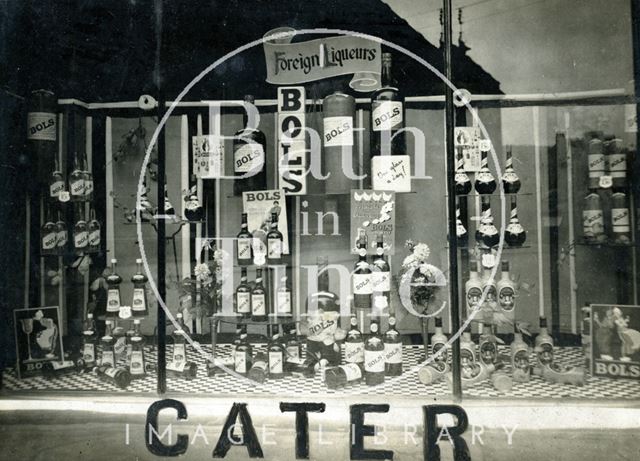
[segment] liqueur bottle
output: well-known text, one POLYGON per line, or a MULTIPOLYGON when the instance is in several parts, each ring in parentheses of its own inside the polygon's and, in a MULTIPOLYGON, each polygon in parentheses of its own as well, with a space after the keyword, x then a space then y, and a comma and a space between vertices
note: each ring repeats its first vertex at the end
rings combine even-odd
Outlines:
POLYGON ((106 280, 108 286, 107 293, 107 304, 106 311, 107 315, 114 316, 118 315, 121 305, 120 286, 122 279, 116 270, 117 259, 111 259, 111 271, 106 280))
POLYGON ((605 158, 608 160, 607 169, 612 179, 612 185, 614 190, 619 190, 624 189, 628 186, 627 181, 627 150, 622 147, 622 140, 618 138, 610 139, 608 146, 608 154, 605 158))
POLYGON ((241 227, 240 231, 237 235, 236 245, 237 255, 237 262, 239 266, 247 266, 252 264, 253 262, 252 234, 248 231, 247 213, 242 213, 241 222, 241 227))
POLYGON ((385 346, 379 331, 379 326, 377 322, 371 322, 370 327, 370 335, 365 339, 364 357, 365 381, 367 385, 372 386, 383 383, 385 378, 385 346))
MULTIPOLYGON (((335 91, 324 98, 322 103, 323 121, 323 141, 322 170, 330 175, 323 181, 326 193, 348 193, 353 189, 357 188, 357 179, 352 175, 360 173, 359 155, 355 147, 354 121, 355 117, 355 98, 340 91, 335 91)), ((375 176, 375 167, 372 165, 372 170, 375 176)))
POLYGON ((166 368, 167 376, 170 377, 181 378, 189 380, 195 379, 197 372, 197 365, 195 362, 187 361, 171 361, 166 364, 166 368))
POLYGON ((468 233, 461 220, 460 213, 460 209, 458 204, 456 207, 456 234, 458 245, 465 248, 468 244, 468 233))
POLYGON ((388 306, 390 302, 391 278, 391 269, 384 251, 383 235, 381 233, 377 235, 376 252, 372 262, 373 270, 371 277, 373 293, 377 296, 385 296, 388 306))
POLYGON ((402 340, 399 333, 396 328, 396 318, 392 315, 389 319, 389 327, 384 336, 385 368, 385 376, 398 376, 402 375, 402 365, 403 361, 402 344, 402 340))
POLYGON ((443 332, 442 321, 442 317, 436 317, 435 322, 435 332, 431 338, 430 342, 431 346, 431 353, 434 357, 441 349, 445 349, 440 355, 434 358, 433 362, 436 363, 436 362, 447 363, 448 359, 448 355, 446 347, 448 340, 447 336, 443 332))
POLYGON ((83 199, 86 201, 90 201, 93 196, 94 186, 94 182, 92 173, 89 168, 86 153, 84 153, 82 157, 82 174, 84 178, 84 188, 83 199))
POLYGON ((601 243, 606 240, 606 236, 604 232, 604 217, 602 205, 600 197, 595 189, 590 189, 584 200, 584 208, 582 213, 583 219, 583 234, 584 240, 588 243, 601 243))
POLYGON ((590 139, 587 144, 588 158, 589 189, 594 189, 599 188, 600 178, 605 175, 605 170, 607 161, 602 140, 593 132, 590 139))
POLYGON ((276 306, 275 313, 277 317, 292 317, 292 301, 291 290, 288 284, 288 280, 286 275, 281 278, 280 285, 277 290, 276 297, 276 306))
POLYGON ((54 222, 52 217, 50 208, 47 209, 45 216, 45 221, 41 228, 41 254, 45 255, 49 255, 56 254, 57 248, 57 235, 55 222, 54 222))
POLYGON ((68 241, 68 233, 67 226, 63 219, 62 219, 60 211, 58 209, 57 216, 57 220, 55 225, 56 229, 56 251, 58 255, 64 255, 65 251, 68 241))
POLYGON ((526 239, 526 232, 518 219, 516 195, 511 196, 511 203, 510 220, 505 230, 505 240, 508 245, 512 247, 517 247, 522 246, 526 239))
POLYGON ((630 214, 628 199, 626 194, 622 192, 614 192, 611 197, 611 215, 613 238, 614 243, 619 244, 626 245, 631 243, 631 237, 630 214))
POLYGON ((85 200, 85 175, 81 167, 78 156, 75 152, 73 164, 74 169, 72 171, 69 176, 69 180, 70 196, 72 202, 77 202, 85 200))
POLYGON ((234 355, 234 368, 236 373, 245 376, 248 372, 252 365, 252 347, 248 340, 246 326, 243 324, 240 335, 240 339, 235 348, 234 355))
POLYGON ((236 287, 235 299, 236 313, 240 315, 242 318, 247 319, 251 317, 251 288, 248 283, 247 272, 247 268, 242 266, 241 273, 240 284, 236 287))
POLYGON ((510 275, 510 267, 508 261, 502 261, 501 266, 502 271, 501 273, 501 277, 496 286, 499 306, 503 313, 504 313, 512 320, 515 307, 516 293, 516 286, 510 275))
POLYGON ((198 198, 197 191, 197 186, 193 186, 184 197, 184 211, 185 219, 189 221, 200 221, 204 218, 204 213, 203 208, 198 198))
POLYGON ((51 174, 49 181, 49 197, 54 201, 58 201, 62 192, 64 192, 65 188, 65 183, 63 175, 59 168, 59 164, 56 158, 54 170, 51 174))
POLYGON ((490 205, 490 198, 487 196, 483 196, 481 204, 481 220, 480 225, 476 231, 475 237, 477 242, 485 247, 490 248, 496 246, 499 242, 499 233, 496 227, 495 227, 490 205))
POLYGON ((482 290, 484 294, 484 304, 492 308, 496 307, 497 301, 497 285, 494 279, 491 275, 491 271, 487 270, 484 274, 482 278, 482 290))
POLYGON ((58 150, 57 135, 57 97, 53 92, 42 89, 32 91, 28 99, 27 128, 27 139, 29 151, 31 158, 35 160, 34 166, 37 166, 37 181, 43 184, 46 183, 48 174, 52 171, 58 150))
POLYGON ((131 347, 131 355, 129 361, 129 371, 133 380, 134 379, 143 378, 146 374, 146 364, 144 352, 144 338, 140 330, 140 319, 134 319, 133 324, 133 333, 129 340, 131 347))
POLYGON ((278 213, 272 213, 271 218, 270 231, 268 232, 266 237, 267 241, 267 263, 273 265, 282 264, 283 242, 283 235, 278 229, 278 213))
MULTIPOLYGON (((248 117, 246 109, 243 114, 243 128, 235 134, 233 143, 234 161, 234 173, 236 177, 234 184, 234 195, 239 196, 246 191, 252 191, 265 190, 267 185, 266 146, 266 138, 263 132, 258 129, 248 126, 248 117)), ((246 95, 244 98, 245 103, 253 105, 255 101, 253 95, 246 95)))
POLYGON ((178 325, 173 332, 172 336, 173 340, 173 348, 172 361, 175 363, 187 362, 186 333, 186 325, 184 324, 183 317, 182 313, 176 313, 176 320, 178 325))
POLYGON ((101 340, 102 353, 101 360, 101 366, 108 366, 115 367, 116 363, 115 354, 115 339, 113 333, 113 324, 111 320, 106 320, 105 333, 101 340))
POLYGON ((119 367, 115 367, 107 365, 102 365, 94 369, 97 375, 101 380, 117 386, 123 389, 127 388, 131 381, 131 376, 128 370, 124 368, 119 367))
POLYGON ((88 249, 89 237, 88 231, 88 227, 85 218, 84 207, 83 203, 74 205, 75 209, 75 223, 73 232, 74 244, 74 249, 78 252, 83 252, 88 249))
POLYGON ((142 267, 142 259, 136 259, 137 271, 132 277, 133 288, 132 311, 132 315, 135 317, 144 317, 149 313, 146 295, 146 284, 148 280, 147 276, 144 273, 142 267))
POLYGON ((554 360, 554 343, 553 338, 549 335, 547 327, 547 321, 545 317, 540 317, 539 323, 540 331, 535 340, 535 349, 537 361, 540 366, 551 366, 554 360))
POLYGON ((462 368, 468 367, 472 367, 478 361, 477 358, 475 343, 472 341, 470 325, 468 325, 462 335, 460 342, 460 354, 461 364, 462 368))
POLYGON ((92 313, 88 313, 84 326, 82 336, 83 336, 82 359, 87 368, 92 368, 96 365, 97 361, 96 345, 97 341, 97 332, 95 322, 92 313))
POLYGON ((498 342, 493 330, 493 326, 489 324, 483 324, 483 331, 479 341, 479 353, 480 361, 486 365, 495 365, 498 361, 498 342))
POLYGON ((269 378, 280 379, 284 377, 284 367, 286 352, 283 345, 278 325, 273 325, 273 335, 268 346, 268 360, 269 378))
POLYGON ((248 378, 258 383, 263 383, 266 379, 268 372, 268 360, 267 356, 263 353, 258 353, 255 357, 247 374, 248 378))
POLYGON ((170 202, 168 194, 168 188, 166 183, 165 181, 164 188, 164 214, 167 216, 175 216, 175 209, 171 202, 170 202))
POLYGON ((476 175, 474 187, 477 192, 482 195, 492 194, 495 190, 497 188, 495 179, 488 166, 488 155, 487 151, 481 151, 481 167, 476 175))
POLYGON ((355 267, 352 278, 353 286, 354 307, 362 309, 371 309, 372 305, 372 295, 373 291, 372 276, 372 272, 367 261, 367 252, 366 248, 359 244, 358 249, 359 258, 355 265, 355 267))
POLYGON ((482 294, 482 281, 479 275, 481 268, 478 261, 474 261, 471 265, 469 278, 465 285, 466 300, 467 306, 467 312, 471 312, 480 308, 479 304, 482 294))
POLYGON ((299 358, 288 358, 286 364, 287 369, 294 377, 313 378, 316 374, 321 358, 319 353, 307 352, 307 355, 305 359, 299 358))
POLYGON ((90 211, 90 220, 87 226, 88 236, 88 250, 91 252, 99 252, 101 244, 101 226, 100 222, 96 218, 96 214, 95 209, 91 208, 90 211))
POLYGON ((292 323, 288 328, 289 333, 286 339, 286 353, 287 359, 291 358, 294 359, 302 357, 302 345, 300 340, 298 337, 295 323, 292 323))
POLYGON ((266 292, 262 280, 262 269, 258 268, 256 271, 256 277, 255 284, 251 292, 251 317, 253 321, 261 322, 267 320, 266 292))
POLYGON ((529 358, 530 353, 528 345, 524 341, 521 332, 516 330, 514 334, 514 339, 510 347, 511 351, 511 358, 513 373, 513 380, 516 382, 529 382, 531 369, 529 358))
POLYGON ((41 369, 44 376, 48 379, 54 379, 58 377, 80 372, 84 369, 84 361, 80 359, 78 360, 67 360, 44 362, 41 369))
POLYGON ((357 326, 357 318, 353 315, 350 320, 350 328, 345 339, 344 346, 344 351, 345 361, 348 363, 364 363, 364 340, 362 335, 357 326))
POLYGON ((472 188, 472 184, 470 179, 464 168, 463 149, 458 147, 456 155, 456 159, 455 184, 455 193, 458 195, 466 195, 470 193, 472 188))
POLYGON ((510 145, 507 149, 506 156, 505 170, 502 177, 502 181, 505 194, 516 194, 520 190, 521 186, 521 182, 519 178, 515 172, 513 166, 513 161, 511 148, 510 145))
POLYGON ((384 155, 404 155, 406 151, 404 134, 397 132, 404 127, 404 107, 403 100, 396 82, 392 76, 392 53, 382 53, 382 61, 381 88, 372 93, 371 104, 371 152, 373 156, 384 155))
POLYGON ((325 371, 325 384, 329 389, 334 390, 342 388, 350 384, 356 383, 361 381, 365 373, 361 363, 349 363, 335 367, 329 368, 325 371))

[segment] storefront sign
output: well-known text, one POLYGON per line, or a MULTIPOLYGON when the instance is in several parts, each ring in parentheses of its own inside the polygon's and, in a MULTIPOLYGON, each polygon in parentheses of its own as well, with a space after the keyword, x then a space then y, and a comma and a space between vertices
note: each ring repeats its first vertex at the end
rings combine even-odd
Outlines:
POLYGON ((284 191, 286 195, 301 195, 307 192, 306 170, 308 164, 307 160, 305 136, 305 128, 306 124, 305 113, 306 104, 304 87, 279 87, 278 92, 278 114, 277 118, 278 128, 278 161, 279 185, 284 191))
POLYGON ((372 185, 374 190, 378 191, 411 192, 411 160, 409 155, 381 155, 372 157, 372 185))
POLYGON ((387 254, 394 254, 395 230, 395 193, 390 191, 351 190, 351 227, 350 238, 352 254, 357 254, 357 241, 365 239, 368 254, 375 254, 377 235, 381 233, 387 254))
POLYGON ((342 75, 355 74, 349 86, 358 91, 371 91, 379 87, 381 63, 381 49, 379 43, 357 36, 342 36, 318 39, 303 42, 289 43, 294 35, 292 30, 288 33, 279 29, 267 33, 264 48, 267 71, 266 82, 279 85, 298 84, 342 75))
POLYGON ((591 357, 591 375, 600 377, 640 379, 640 306, 608 305, 591 305, 591 336, 592 340, 591 357))

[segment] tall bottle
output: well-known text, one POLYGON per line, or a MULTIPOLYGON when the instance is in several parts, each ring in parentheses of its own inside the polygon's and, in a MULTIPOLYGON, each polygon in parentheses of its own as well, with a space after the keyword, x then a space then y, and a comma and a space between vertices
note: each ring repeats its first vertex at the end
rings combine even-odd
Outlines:
POLYGON ((188 361, 187 355, 186 338, 186 326, 184 322, 182 313, 176 313, 176 321, 178 325, 174 330, 172 335, 173 341, 173 347, 172 362, 177 363, 184 362, 188 361))
POLYGON ((465 284, 466 301, 468 313, 480 308, 479 302, 482 296, 482 281, 479 274, 481 273, 481 267, 479 261, 472 261, 470 265, 470 275, 468 280, 465 284))
POLYGON ((502 181, 505 194, 516 194, 520 190, 521 186, 521 182, 518 176, 515 172, 513 166, 513 162, 511 146, 508 146, 506 154, 505 170, 502 177, 502 181))
POLYGON ((288 335, 286 339, 286 344, 285 346, 287 359, 298 359, 302 357, 302 345, 297 333, 296 324, 292 323, 288 328, 288 335))
POLYGON ((612 185, 615 191, 627 188, 627 150, 622 147, 622 140, 618 138, 614 138, 609 143, 608 148, 609 152, 606 158, 608 161, 607 169, 612 178, 612 185))
POLYGON ((56 225, 53 219, 52 214, 50 207, 46 208, 45 218, 44 222, 41 228, 41 254, 45 255, 49 255, 56 254, 57 250, 57 238, 56 225))
POLYGON ((56 232, 56 247, 58 255, 64 255, 65 251, 68 241, 68 233, 67 226, 65 222, 62 218, 60 210, 57 211, 56 232))
POLYGON ((591 139, 587 142, 588 160, 589 182, 589 189, 595 189, 599 187, 600 178, 605 175, 606 162, 607 163, 602 140, 595 133, 591 133, 591 139))
POLYGON ((100 251, 101 241, 101 226, 100 222, 96 218, 96 213, 93 207, 90 210, 90 220, 87 226, 88 236, 88 250, 91 252, 96 252, 100 251))
POLYGON ((384 335, 385 367, 385 376, 398 376, 402 375, 403 352, 402 347, 402 340, 398 331, 396 328, 396 319, 394 316, 390 316, 388 321, 390 326, 384 335))
POLYGON ((440 355, 434 358, 434 362, 447 363, 448 358, 448 354, 446 348, 448 340, 447 336, 443 332, 443 326, 441 317, 436 317, 435 322, 435 332, 432 336, 430 341, 431 347, 431 353, 434 357, 441 349, 445 349, 440 355))
POLYGON ((115 353, 115 339, 113 333, 113 322, 110 320, 105 320, 105 333, 101 339, 102 354, 101 359, 101 366, 108 366, 115 367, 116 362, 115 353))
POLYGON ((388 306, 390 303, 391 277, 391 271, 389 263, 384 251, 383 235, 381 233, 377 235, 376 252, 372 262, 373 270, 371 277, 373 293, 376 296, 385 296, 388 306))
POLYGON ((292 296, 291 289, 288 284, 288 279, 286 275, 282 276, 280 281, 280 285, 277 290, 276 295, 276 300, 275 313, 277 317, 290 317, 293 315, 292 308, 292 296))
POLYGON ((516 382, 529 382, 531 370, 529 356, 530 354, 528 345, 524 341, 521 332, 516 330, 514 334, 514 339, 510 347, 511 351, 511 358, 513 373, 513 380, 516 382))
POLYGON ((47 177, 53 169, 58 147, 57 138, 57 96, 52 92, 43 89, 32 91, 28 99, 27 128, 27 139, 29 150, 29 154, 32 160, 38 180, 42 184, 46 184, 47 177))
POLYGON ((541 366, 550 366, 554 360, 554 342, 547 329, 547 319, 544 317, 540 317, 539 323, 540 329, 539 333, 535 340, 535 349, 537 361, 541 366))
POLYGON ((234 355, 234 366, 235 372, 241 375, 246 375, 251 367, 252 361, 252 347, 248 340, 246 325, 243 324, 240 335, 240 339, 235 348, 234 355))
POLYGON ((509 318, 513 319, 513 317, 516 301, 516 286, 511 278, 509 262, 507 261, 502 261, 501 266, 502 271, 501 273, 501 277, 496 286, 497 290, 498 304, 503 313, 509 318))
POLYGON ((276 379, 280 379, 284 377, 284 366, 286 354, 280 333, 278 325, 273 325, 273 334, 270 342, 268 346, 268 361, 269 377, 276 379))
POLYGON ((263 285, 262 274, 262 269, 258 268, 256 271, 256 277, 255 284, 251 292, 251 317, 253 321, 265 321, 267 317, 266 291, 263 285))
POLYGON ((278 229, 278 213, 271 213, 271 219, 270 230, 267 234, 266 238, 267 240, 267 263, 273 265, 282 264, 283 244, 283 235, 278 229))
POLYGON ((344 351, 345 361, 348 363, 364 363, 364 339, 357 325, 357 319, 355 315, 350 318, 350 328, 345 339, 344 346, 344 351))
POLYGON ((481 151, 481 167, 477 174, 476 174, 474 187, 476 191, 480 194, 492 194, 495 190, 497 185, 495 179, 488 166, 488 155, 487 151, 481 151))
POLYGON ((93 313, 88 313, 84 326, 82 335, 83 337, 82 354, 82 358, 86 367, 89 368, 93 368, 97 362, 97 332, 95 322, 93 317, 93 313))
POLYGON ((490 198, 484 195, 481 199, 481 211, 480 224, 475 235, 476 240, 479 244, 489 248, 491 248, 497 245, 499 241, 499 233, 496 227, 495 227, 490 204, 490 198))
POLYGON ((132 379, 143 378, 146 374, 146 364, 144 352, 144 338, 141 332, 140 319, 136 318, 133 322, 133 333, 129 340, 131 347, 131 356, 129 360, 129 369, 132 379))
POLYGON ((360 244, 359 243, 358 250, 359 258, 355 265, 355 267, 352 278, 353 286, 354 308, 371 309, 372 305, 372 295, 373 291, 372 272, 367 261, 367 249, 360 244))
POLYGON ((85 200, 85 175, 80 164, 77 153, 74 154, 73 169, 69 175, 69 179, 70 197, 72 202, 77 202, 85 200))
POLYGON ((247 271, 247 267, 241 267, 241 273, 240 284, 237 286, 235 294, 235 301, 236 313, 240 315, 243 318, 247 319, 251 317, 251 288, 248 282, 247 271))
POLYGON ((366 384, 370 386, 377 385, 383 383, 385 378, 385 348, 384 343, 379 331, 379 326, 377 322, 371 322, 370 327, 370 335, 366 338, 364 348, 364 358, 365 380, 366 384))
POLYGON ((382 53, 382 63, 381 88, 372 93, 371 102, 371 156, 388 155, 404 155, 406 151, 404 133, 396 134, 404 125, 404 109, 403 100, 396 82, 392 75, 392 53, 382 53))
POLYGON ((462 368, 468 367, 467 368, 471 367, 476 364, 478 360, 477 356, 475 343, 472 341, 470 325, 468 325, 462 335, 460 342, 460 354, 461 364, 462 368))
POLYGON ((108 288, 107 291, 107 304, 106 311, 107 315, 117 316, 120 310, 121 303, 120 286, 122 280, 121 276, 117 272, 116 268, 117 260, 115 259, 111 259, 111 271, 106 280, 108 288))
MULTIPOLYGON (((235 133, 233 142, 234 162, 234 174, 236 178, 234 182, 234 195, 238 196, 247 191, 252 191, 265 190, 267 186, 266 145, 266 138, 263 132, 258 129, 253 127, 249 127, 249 118, 247 114, 248 109, 243 112, 243 128, 235 133)), ((253 95, 245 95, 244 100, 245 104, 249 107, 253 107, 255 100, 253 95)), ((254 124, 258 122, 252 120, 254 124)))
POLYGON ((147 276, 144 274, 142 266, 142 259, 136 259, 137 271, 132 277, 133 288, 132 315, 135 317, 144 317, 149 313, 146 295, 146 284, 148 280, 147 276))
POLYGON ((505 240, 508 245, 512 247, 517 247, 522 246, 526 239, 526 232, 518 219, 517 204, 516 196, 514 194, 511 198, 511 203, 510 220, 505 230, 505 240))
POLYGON ((495 365, 498 361, 498 342, 493 330, 493 326, 489 324, 483 324, 483 331, 479 341, 479 355, 480 361, 486 365, 495 365))
POLYGON ((613 237, 613 241, 618 244, 631 244, 631 238, 630 213, 627 196, 624 192, 614 192, 611 197, 611 216, 613 237))
POLYGON ((247 213, 242 213, 241 220, 241 227, 240 231, 237 235, 236 245, 237 255, 237 262, 239 266, 247 266, 252 264, 253 262, 252 233, 248 231, 247 213))
POLYGON ((456 209, 456 236, 458 245, 464 247, 468 245, 468 234, 467 230, 461 220, 461 214, 459 204, 457 204, 456 209))
POLYGON ((75 223, 73 233, 74 245, 74 249, 78 252, 83 252, 88 249, 89 237, 88 231, 88 227, 85 219, 84 204, 74 204, 75 214, 75 223))
POLYGON ((322 163, 323 171, 330 174, 323 182, 327 193, 349 193, 351 189, 357 188, 357 181, 353 176, 349 177, 349 173, 360 173, 359 156, 355 146, 354 122, 355 118, 355 98, 340 91, 335 91, 324 98, 322 103, 323 123, 323 148, 322 163), (349 167, 345 167, 345 163, 350 163, 349 167))
POLYGON ((587 243, 601 243, 606 240, 606 236, 604 232, 604 215, 601 200, 599 195, 595 189, 590 189, 584 200, 583 217, 583 237, 587 243))
POLYGON ((470 193, 472 188, 472 184, 470 179, 464 168, 463 149, 459 147, 456 154, 456 168, 454 180, 455 180, 455 193, 458 195, 466 195, 470 193))

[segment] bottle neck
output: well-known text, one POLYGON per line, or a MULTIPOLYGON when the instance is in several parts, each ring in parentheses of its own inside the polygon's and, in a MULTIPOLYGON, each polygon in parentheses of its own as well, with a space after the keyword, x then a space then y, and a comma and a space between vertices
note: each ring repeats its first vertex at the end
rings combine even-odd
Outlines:
POLYGON ((488 156, 486 151, 482 151, 481 154, 481 169, 488 169, 488 156))
POLYGON ((383 62, 382 66, 381 83, 383 87, 388 87, 393 86, 392 77, 391 66, 391 62, 389 61, 385 61, 387 62, 383 62))

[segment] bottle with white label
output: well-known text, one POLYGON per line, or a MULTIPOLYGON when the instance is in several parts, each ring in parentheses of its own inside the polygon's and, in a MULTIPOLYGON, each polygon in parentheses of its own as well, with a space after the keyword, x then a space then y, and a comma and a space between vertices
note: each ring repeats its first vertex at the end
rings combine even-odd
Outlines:
POLYGON ((481 267, 478 261, 472 261, 470 265, 470 274, 469 278, 465 284, 465 292, 466 296, 467 312, 470 313, 480 308, 479 304, 482 294, 482 281, 479 274, 481 273, 481 267))
POLYGON ((589 180, 589 188, 595 189, 599 187, 600 178, 605 175, 605 169, 607 161, 602 140, 600 140, 597 133, 592 133, 591 138, 587 143, 589 180))
POLYGON ((478 360, 477 356, 475 343, 472 341, 470 323, 464 331, 461 338, 460 343, 460 350, 461 368, 472 367, 478 360))
POLYGON ((627 245, 631 243, 630 211, 627 196, 624 192, 614 192, 611 197, 611 215, 613 239, 614 243, 618 244, 627 245))
POLYGON ((502 261, 501 266, 502 271, 501 273, 501 277, 496 286, 498 300, 498 304, 503 314, 505 314, 508 318, 513 319, 516 300, 516 286, 510 275, 510 267, 508 261, 502 261))
POLYGON ((241 318, 247 319, 251 317, 251 288, 248 282, 247 271, 247 267, 241 267, 241 273, 240 284, 237 286, 235 294, 235 304, 236 312, 241 318))
POLYGON ((554 341, 548 331, 547 325, 547 321, 545 317, 540 317, 539 323, 540 327, 539 333, 535 340, 535 351, 538 364, 542 366, 551 366, 554 360, 554 341))
POLYGON ((375 91, 371 97, 371 156, 388 155, 402 155, 406 154, 404 133, 397 132, 404 127, 404 99, 392 74, 392 53, 382 53, 381 88, 375 91))
POLYGON ((117 316, 119 313, 121 304, 120 289, 120 285, 122 281, 122 277, 117 272, 116 268, 117 260, 115 259, 111 259, 111 273, 106 277, 107 287, 107 302, 106 313, 110 316, 117 316))
POLYGON ((383 235, 380 232, 377 236, 376 253, 373 259, 371 269, 373 270, 371 277, 374 296, 385 296, 388 306, 390 302, 391 278, 391 270, 384 249, 383 235))
POLYGON ((268 346, 268 357, 269 377, 275 379, 280 379, 284 377, 284 366, 286 353, 282 342, 282 338, 280 334, 279 325, 274 325, 273 328, 272 338, 268 346))
POLYGON ((203 208, 198 197, 197 186, 193 186, 186 194, 184 197, 184 215, 186 220, 191 221, 202 221, 204 213, 203 208))
POLYGON ((50 177, 49 184, 49 196, 51 200, 55 201, 59 201, 61 193, 65 191, 65 181, 62 172, 60 171, 57 159, 55 161, 55 168, 50 177))
POLYGON ((136 259, 137 270, 135 274, 133 275, 131 280, 133 284, 133 296, 131 309, 133 317, 143 317, 148 315, 148 304, 146 296, 146 284, 148 280, 147 276, 144 274, 142 266, 142 259, 136 259))
POLYGON ((133 322, 133 333, 129 339, 129 342, 131 346, 131 356, 129 362, 129 369, 132 379, 142 378, 146 376, 146 365, 144 351, 144 338, 141 332, 140 319, 135 318, 133 322))
POLYGON ((530 361, 530 353, 528 345, 524 342, 522 334, 520 331, 516 330, 514 334, 514 339, 510 347, 511 351, 511 358, 513 374, 513 380, 516 382, 529 382, 531 370, 530 361))
POLYGON ((505 230, 505 242, 511 247, 521 247, 526 240, 526 232, 520 222, 518 217, 516 196, 514 194, 511 198, 511 203, 510 220, 505 230))
POLYGON ((357 180, 355 175, 361 174, 358 153, 354 148, 355 144, 354 126, 355 108, 355 100, 352 96, 337 91, 323 98, 323 144, 322 171, 330 174, 324 181, 326 193, 348 193, 353 189, 357 188, 357 180))
POLYGON ((83 336, 82 355, 82 359, 84 362, 85 367, 90 368, 94 367, 97 362, 96 352, 97 334, 95 322, 93 317, 93 313, 88 313, 84 326, 82 336, 83 336))
POLYGON ((176 318, 177 326, 174 330, 172 335, 173 341, 173 347, 172 362, 177 363, 186 363, 188 359, 187 357, 186 336, 186 326, 183 320, 183 316, 180 312, 176 314, 176 318))
POLYGON ((129 384, 131 380, 131 376, 128 370, 124 368, 120 367, 116 367, 109 365, 102 365, 93 369, 101 380, 117 386, 124 390, 129 384))
POLYGON ((60 210, 59 209, 57 213, 56 230, 56 251, 58 255, 64 255, 68 241, 68 232, 66 224, 62 218, 60 210))
POLYGON ((256 271, 256 277, 255 284, 251 292, 251 317, 253 321, 266 321, 267 317, 266 295, 266 291, 263 285, 262 273, 262 269, 258 268, 256 271))
POLYGON ((101 347, 102 351, 101 360, 101 366, 108 366, 115 367, 116 362, 115 355, 115 338, 112 332, 113 330, 113 322, 110 320, 105 320, 105 333, 101 339, 101 347))
POLYGON ((247 373, 247 377, 252 380, 258 383, 262 384, 266 380, 268 373, 268 366, 269 368, 268 357, 263 353, 258 353, 254 358, 250 368, 247 373))
POLYGON ((482 288, 484 295, 484 306, 490 307, 493 311, 497 305, 497 286, 491 270, 486 270, 483 275, 482 280, 482 288))
POLYGON ((271 213, 271 220, 270 229, 266 236, 267 242, 267 263, 271 265, 277 265, 282 264, 283 244, 283 235, 278 228, 278 213, 271 213))
POLYGON ((87 226, 88 238, 88 251, 93 252, 99 252, 101 244, 101 226, 100 222, 96 218, 96 213, 93 207, 90 210, 90 220, 87 226))
POLYGON ((241 218, 241 228, 236 238, 236 244, 237 264, 240 266, 250 266, 253 262, 252 234, 248 229, 247 213, 242 213, 241 218))
POLYGON ((246 375, 251 367, 252 361, 252 347, 248 339, 246 324, 241 327, 240 337, 239 341, 235 348, 234 355, 234 366, 235 372, 241 375, 246 375))
POLYGON ((384 343, 379 331, 379 326, 377 322, 371 322, 370 327, 370 335, 366 338, 364 348, 364 358, 365 380, 366 384, 370 386, 378 385, 383 383, 385 379, 385 348, 384 343))
POLYGON ((622 140, 618 138, 612 138, 605 146, 605 151, 607 152, 606 159, 607 163, 606 168, 612 180, 612 186, 614 190, 624 189, 628 186, 627 181, 627 158, 628 152, 622 145, 622 140))
POLYGON ((74 204, 75 214, 75 223, 73 231, 73 238, 74 248, 77 253, 82 253, 88 249, 89 236, 88 231, 87 223, 85 219, 85 215, 84 204, 74 204))
POLYGON ((499 243, 499 233, 495 225, 491 210, 490 197, 486 195, 481 197, 481 209, 480 224, 476 231, 475 237, 478 244, 487 248, 491 248, 495 246, 499 243))
POLYGON ((350 328, 345 339, 344 346, 345 361, 348 363, 364 363, 364 339, 357 325, 357 318, 353 315, 350 319, 350 328))
POLYGON ((507 148, 506 155, 505 170, 502 177, 502 181, 505 194, 515 194, 519 191, 521 186, 521 182, 513 167, 512 149, 510 145, 507 148))
POLYGON ((495 365, 498 361, 498 342, 493 330, 493 325, 487 324, 483 324, 483 331, 479 341, 479 355, 480 361, 486 365, 495 365))
POLYGON ((351 384, 361 381, 365 373, 361 363, 347 363, 347 364, 329 368, 325 372, 325 383, 327 387, 332 390, 339 389, 351 384))
POLYGON ((590 189, 589 193, 585 196, 583 212, 583 236, 586 243, 603 243, 606 239, 606 235, 604 231, 604 217, 601 199, 595 189, 590 189))
POLYGON ((288 279, 286 275, 282 277, 281 276, 280 285, 276 293, 276 302, 275 315, 278 317, 291 317, 293 313, 292 312, 292 295, 291 290, 288 284, 288 279))
POLYGON ((472 188, 472 184, 470 179, 467 173, 464 168, 463 147, 458 147, 456 154, 456 164, 455 179, 455 191, 457 195, 466 195, 470 193, 472 188))
POLYGON ((42 255, 49 255, 56 254, 57 250, 57 237, 56 226, 52 216, 51 208, 47 208, 45 215, 45 219, 43 224, 41 228, 41 246, 40 250, 42 255))
POLYGON ((477 174, 476 174, 474 187, 476 191, 480 194, 492 194, 495 190, 497 186, 495 179, 488 166, 488 152, 484 150, 481 153, 481 167, 477 174))
POLYGON ((359 258, 355 265, 352 277, 353 287, 353 295, 354 307, 358 309, 371 309, 372 305, 372 295, 373 291, 372 272, 367 261, 367 252, 366 247, 359 245, 358 250, 359 258))
POLYGON ((388 321, 390 326, 384 335, 385 361, 385 376, 398 376, 402 375, 403 352, 402 347, 402 340, 398 331, 396 328, 396 319, 394 316, 390 316, 388 321))
POLYGON ((298 359, 302 357, 302 345, 298 335, 295 322, 286 327, 282 327, 289 333, 286 339, 286 353, 287 359, 298 359))
POLYGON ((94 184, 93 176, 88 165, 87 155, 84 153, 81 160, 82 173, 84 177, 84 189, 83 198, 85 201, 89 201, 93 198, 94 184))
POLYGON ((171 361, 167 363, 166 368, 166 372, 168 377, 180 378, 184 379, 191 380, 195 379, 197 372, 197 362, 187 362, 183 361, 177 362, 171 361))
MULTIPOLYGON (((242 192, 265 190, 267 187, 266 145, 267 146, 265 134, 260 130, 258 126, 250 126, 248 114, 254 106, 255 100, 253 95, 244 95, 245 110, 243 112, 243 124, 241 129, 235 133, 233 142, 234 164, 234 195, 238 196, 242 195, 242 192)), ((252 119, 250 124, 254 125, 259 121, 252 119)))
POLYGON ((448 340, 447 336, 443 332, 443 326, 441 317, 436 317, 435 322, 435 332, 432 336, 430 341, 431 347, 431 353, 434 358, 433 362, 447 363, 448 358, 448 354, 446 348, 448 340), (436 356, 437 353, 444 348, 444 349, 440 355, 436 356))
POLYGON ((84 172, 81 167, 80 163, 78 159, 78 154, 75 152, 73 164, 74 168, 69 175, 70 198, 72 202, 84 201, 85 197, 85 176, 84 172))

